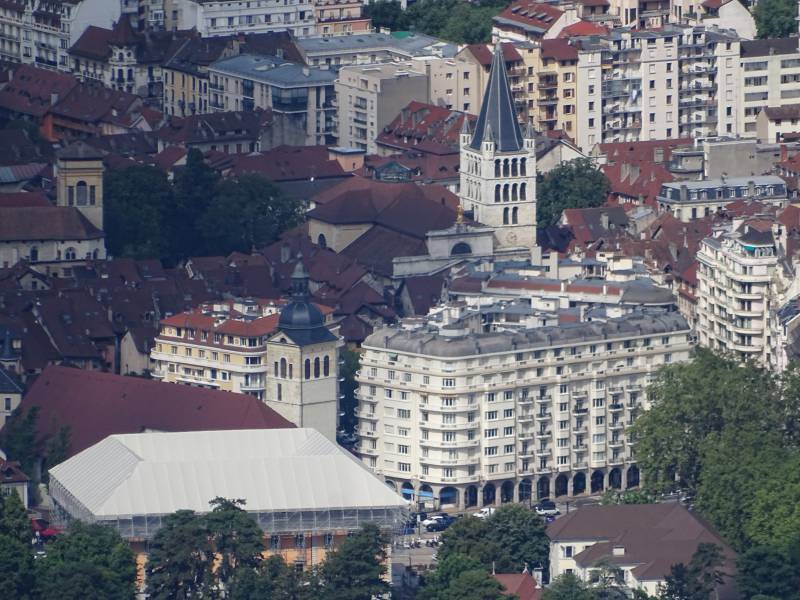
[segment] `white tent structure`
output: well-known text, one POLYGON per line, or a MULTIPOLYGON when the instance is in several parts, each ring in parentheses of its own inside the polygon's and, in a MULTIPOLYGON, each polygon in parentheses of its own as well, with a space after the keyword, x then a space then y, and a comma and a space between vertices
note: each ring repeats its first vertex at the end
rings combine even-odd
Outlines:
POLYGON ((145 540, 151 538, 161 525, 161 518, 183 508, 203 513, 210 511, 209 501, 217 497, 246 500, 245 509, 254 516, 265 533, 274 534, 305 532, 318 533, 355 530, 364 522, 373 522, 383 528, 395 529, 406 519, 407 503, 354 457, 313 429, 267 429, 255 430, 125 434, 110 436, 50 470, 50 493, 62 517, 114 525, 127 540, 145 540))

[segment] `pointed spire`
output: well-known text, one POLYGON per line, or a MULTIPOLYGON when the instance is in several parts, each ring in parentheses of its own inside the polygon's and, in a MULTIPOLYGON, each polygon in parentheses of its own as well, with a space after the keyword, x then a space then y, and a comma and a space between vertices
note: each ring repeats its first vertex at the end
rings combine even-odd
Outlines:
POLYGON ((469 119, 469 115, 465 114, 464 112, 463 117, 462 124, 460 132, 462 134, 470 134, 469 119))
POLYGON ((470 145, 474 150, 479 150, 483 141, 491 139, 496 142, 496 149, 500 152, 516 152, 523 148, 523 140, 509 84, 502 47, 502 43, 496 43, 494 52, 489 79, 473 137, 470 145))
POLYGON ((304 266, 302 258, 302 253, 298 252, 296 265, 291 276, 292 286, 292 300, 297 301, 306 301, 309 295, 308 284, 309 276, 304 266))

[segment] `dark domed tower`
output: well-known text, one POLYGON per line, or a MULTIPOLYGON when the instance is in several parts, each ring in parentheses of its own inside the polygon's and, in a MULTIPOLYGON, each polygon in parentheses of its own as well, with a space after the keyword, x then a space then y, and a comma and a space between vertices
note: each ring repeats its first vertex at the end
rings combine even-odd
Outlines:
POLYGON ((267 345, 267 359, 270 364, 267 376, 267 404, 299 427, 312 427, 335 442, 338 410, 338 349, 341 341, 327 328, 323 312, 311 301, 308 285, 309 277, 299 256, 292 277, 292 293, 290 302, 282 309, 279 320, 278 332, 271 337, 267 345))

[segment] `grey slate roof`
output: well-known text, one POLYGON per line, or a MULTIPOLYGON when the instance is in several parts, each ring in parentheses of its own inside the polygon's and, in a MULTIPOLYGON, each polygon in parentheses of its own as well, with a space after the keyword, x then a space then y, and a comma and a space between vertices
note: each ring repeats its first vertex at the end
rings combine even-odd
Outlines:
POLYGON ((376 331, 363 342, 364 347, 382 348, 433 357, 458 358, 494 353, 565 346, 594 341, 603 341, 684 331, 688 333, 690 329, 684 318, 677 312, 656 314, 634 313, 604 322, 592 322, 574 323, 510 332, 504 331, 448 337, 429 330, 419 330, 413 331, 384 328, 376 331))
POLYGON ((216 71, 270 84, 274 86, 283 88, 294 87, 308 87, 322 85, 332 85, 337 76, 334 71, 308 67, 274 57, 249 54, 242 54, 232 57, 223 59, 215 62, 209 68, 216 71))
POLYGON ((501 44, 496 44, 490 74, 480 113, 476 125, 474 134, 470 145, 474 150, 479 150, 483 141, 495 141, 497 152, 518 152, 523 146, 523 138, 518 121, 510 88, 501 48, 501 44))

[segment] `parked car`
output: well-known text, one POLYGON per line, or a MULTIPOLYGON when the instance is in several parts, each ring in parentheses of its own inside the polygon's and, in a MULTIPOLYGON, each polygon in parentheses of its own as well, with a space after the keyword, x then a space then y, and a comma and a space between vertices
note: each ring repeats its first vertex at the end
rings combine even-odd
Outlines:
POLYGON ((428 524, 425 529, 429 532, 437 532, 442 531, 446 529, 456 521, 456 518, 448 515, 442 515, 434 518, 433 522, 428 524))
POLYGON ((546 499, 541 501, 533 507, 537 515, 542 516, 556 516, 560 514, 560 512, 553 501, 546 499))
POLYGON ((449 517, 446 513, 438 513, 440 514, 430 516, 421 520, 422 526, 427 527, 435 522, 444 518, 449 517))
POLYGON ((497 510, 493 507, 484 507, 472 515, 478 518, 482 518, 480 519, 486 518, 490 516, 497 510))

